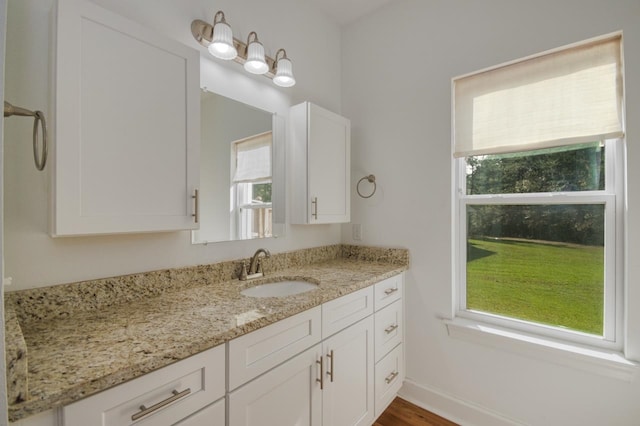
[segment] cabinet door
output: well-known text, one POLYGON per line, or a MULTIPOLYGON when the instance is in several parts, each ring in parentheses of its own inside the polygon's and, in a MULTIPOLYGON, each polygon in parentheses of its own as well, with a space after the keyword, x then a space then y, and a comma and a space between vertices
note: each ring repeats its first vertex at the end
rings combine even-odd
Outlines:
POLYGON ((310 204, 312 202, 310 223, 341 223, 350 221, 350 124, 349 120, 315 105, 309 103, 308 140, 308 169, 310 204))
POLYGON ((285 425, 308 426, 320 426, 321 416, 322 392, 318 381, 321 371, 320 363, 321 345, 318 344, 283 364, 273 369, 229 394, 228 421, 228 426, 281 426, 285 425))
POLYGON ((293 178, 291 196, 291 221, 295 224, 333 223, 350 222, 350 120, 308 102, 305 102, 291 107, 289 116, 291 165, 293 178))
POLYGON ((195 50, 106 10, 86 0, 57 0, 53 110, 55 118, 51 122, 54 138, 54 174, 52 235, 57 236, 162 231, 196 228, 194 192, 199 183, 199 53, 195 50))
POLYGON ((323 346, 323 351, 325 363, 325 382, 323 396, 323 426, 369 426, 374 420, 374 331, 373 317, 370 316, 324 341, 323 346))

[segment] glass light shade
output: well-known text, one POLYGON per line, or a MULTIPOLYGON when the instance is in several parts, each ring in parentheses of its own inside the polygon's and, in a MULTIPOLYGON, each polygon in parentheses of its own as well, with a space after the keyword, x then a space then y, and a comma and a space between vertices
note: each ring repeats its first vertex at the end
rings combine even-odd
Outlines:
POLYGON ((231 27, 224 22, 218 22, 214 24, 212 40, 208 47, 209 53, 215 57, 225 60, 231 60, 237 57, 237 51, 233 43, 233 39, 231 27))
POLYGON ((280 58, 277 63, 277 69, 276 74, 273 79, 274 84, 283 87, 289 87, 294 86, 296 82, 292 72, 292 62, 287 58, 280 58))
POLYGON ((247 59, 244 65, 245 71, 255 74, 262 74, 266 73, 269 69, 265 59, 264 47, 260 42, 254 41, 249 44, 247 50, 247 59))

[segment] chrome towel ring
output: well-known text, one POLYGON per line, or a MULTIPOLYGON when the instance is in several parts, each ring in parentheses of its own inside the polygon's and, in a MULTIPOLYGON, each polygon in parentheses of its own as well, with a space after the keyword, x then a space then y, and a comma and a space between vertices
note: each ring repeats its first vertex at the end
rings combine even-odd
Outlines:
POLYGON ((44 170, 46 164, 48 151, 47 132, 45 117, 43 111, 31 111, 27 109, 14 106, 8 102, 4 101, 4 117, 19 116, 23 116, 34 117, 33 132, 33 149, 34 161, 37 169, 40 171, 44 170), (42 146, 40 149, 40 144, 38 134, 38 127, 40 127, 42 134, 42 146))
POLYGON ((377 188, 375 175, 371 174, 360 179, 357 184, 356 187, 357 192, 360 197, 364 198, 368 198, 372 197, 375 193, 377 188), (369 181, 368 182, 373 184, 373 189, 369 195, 364 195, 360 192, 359 185, 365 180, 369 181))

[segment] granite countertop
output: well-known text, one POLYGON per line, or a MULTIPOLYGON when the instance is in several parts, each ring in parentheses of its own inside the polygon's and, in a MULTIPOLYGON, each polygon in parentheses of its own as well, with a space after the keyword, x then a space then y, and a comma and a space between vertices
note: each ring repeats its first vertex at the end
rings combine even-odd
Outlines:
POLYGON ((10 398, 9 417, 14 421, 51 408, 62 406, 213 347, 239 336, 402 272, 408 268, 408 252, 403 249, 383 249, 338 245, 277 255, 265 262, 266 277, 250 281, 236 280, 238 261, 177 270, 170 270, 38 289, 7 293, 7 372, 10 398), (266 282, 286 280, 305 280, 318 284, 318 289, 292 296, 275 298, 252 298, 239 294, 243 289, 266 282))

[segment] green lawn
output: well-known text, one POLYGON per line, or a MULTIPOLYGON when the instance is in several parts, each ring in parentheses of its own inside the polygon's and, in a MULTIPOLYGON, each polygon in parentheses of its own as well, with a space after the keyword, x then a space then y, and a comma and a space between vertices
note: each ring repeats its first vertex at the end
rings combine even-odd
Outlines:
POLYGON ((467 281, 467 308, 576 330, 598 335, 603 335, 604 267, 603 247, 583 246, 522 240, 496 239, 469 240, 468 246, 467 281))

